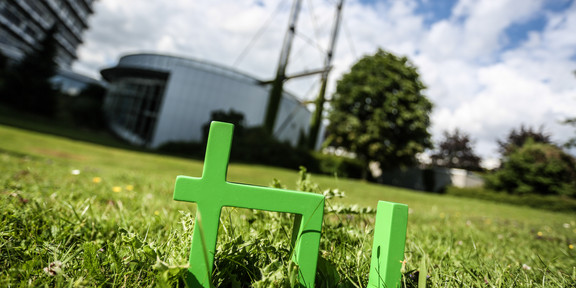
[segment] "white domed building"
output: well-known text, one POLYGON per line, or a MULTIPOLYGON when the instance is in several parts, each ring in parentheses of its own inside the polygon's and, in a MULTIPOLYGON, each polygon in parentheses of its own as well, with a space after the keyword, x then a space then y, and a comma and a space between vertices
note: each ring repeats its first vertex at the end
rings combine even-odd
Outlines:
MULTIPOLYGON (((202 126, 210 121, 212 111, 233 111, 244 113, 246 127, 263 126, 270 86, 253 77, 226 67, 197 60, 158 54, 134 54, 121 57, 116 66, 101 71, 102 76, 109 84, 104 104, 104 110, 111 128, 116 134, 131 143, 149 148, 156 148, 168 142, 185 142, 200 141, 202 137, 202 126)), ((293 145, 297 144, 300 136, 308 134, 311 113, 294 95, 284 92, 280 104, 274 129, 274 136, 281 141, 288 141, 293 145)))

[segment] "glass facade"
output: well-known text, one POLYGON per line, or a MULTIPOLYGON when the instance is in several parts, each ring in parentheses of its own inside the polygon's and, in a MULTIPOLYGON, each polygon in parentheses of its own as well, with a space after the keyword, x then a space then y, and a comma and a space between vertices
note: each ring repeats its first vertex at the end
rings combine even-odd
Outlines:
POLYGON ((117 80, 109 89, 104 107, 108 121, 116 133, 128 138, 134 143, 139 145, 146 146, 150 143, 154 132, 156 121, 163 98, 166 81, 161 79, 143 78, 126 77, 117 80))
POLYGON ((0 49, 7 56, 17 61, 34 49, 39 41, 45 36, 45 32, 55 24, 58 29, 56 39, 59 45, 56 60, 60 67, 69 67, 77 57, 76 49, 82 42, 82 33, 87 27, 87 17, 93 13, 92 6, 93 0, 47 0, 43 1, 33 0, 9 0, 0 2, 0 49))
MULTIPOLYGON (((100 71, 103 77, 109 84, 109 90, 105 102, 105 109, 111 127, 119 136, 132 143, 150 148, 156 148, 168 142, 193 142, 202 140, 202 126, 209 122, 213 111, 234 111, 243 113, 246 127, 262 126, 270 87, 250 76, 228 68, 202 61, 158 54, 135 54, 122 57, 116 66, 100 71)), ((300 136, 307 134, 311 113, 292 95, 285 92, 281 100, 274 133, 277 139, 296 145, 300 136)))

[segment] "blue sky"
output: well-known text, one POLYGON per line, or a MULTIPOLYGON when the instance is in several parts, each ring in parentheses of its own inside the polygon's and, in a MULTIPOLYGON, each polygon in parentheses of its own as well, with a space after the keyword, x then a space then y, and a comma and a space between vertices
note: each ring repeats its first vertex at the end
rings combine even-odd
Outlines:
MULTIPOLYGON (((545 14, 552 12, 561 12, 569 8, 574 1, 572 0, 549 0, 542 3, 541 9, 540 13, 533 14, 525 20, 514 23, 505 29, 505 35, 507 44, 503 47, 503 50, 516 48, 521 43, 527 40, 529 32, 534 31, 542 31, 548 22, 548 19, 545 14)), ((452 16, 452 10, 459 0, 419 0, 415 12, 424 16, 425 24, 430 26, 441 20, 448 19, 452 16)), ((370 6, 379 1, 361 1, 370 6)), ((517 5, 523 5, 520 1, 517 5)))
MULTIPOLYGON (((406 56, 417 66, 423 81, 428 87, 425 94, 435 105, 431 130, 437 141, 445 130, 459 129, 470 134, 475 141, 475 149, 490 165, 497 156, 495 140, 504 138, 509 131, 522 125, 543 127, 559 145, 576 134, 574 129, 558 123, 563 119, 576 116, 576 78, 572 71, 576 70, 576 4, 574 0, 424 0, 380 1, 346 0, 343 12, 343 24, 336 48, 328 93, 334 91, 336 81, 363 55, 372 54, 381 48, 406 56)), ((249 0, 175 1, 100 0, 95 3, 95 14, 90 20, 90 29, 85 36, 85 43, 79 50, 80 59, 73 67, 80 72, 97 76, 100 69, 113 65, 122 54, 141 52, 165 53, 200 59, 226 65, 263 79, 273 78, 288 19, 291 0, 249 0), (246 54, 241 54, 250 42, 251 47, 246 54), (251 41, 260 29, 261 37, 251 41), (262 28, 267 19, 272 19, 267 27, 262 28)), ((303 1, 288 73, 321 67, 330 32, 335 0, 303 1)), ((318 90, 318 79, 289 80, 286 88, 304 101, 315 97, 318 90)))

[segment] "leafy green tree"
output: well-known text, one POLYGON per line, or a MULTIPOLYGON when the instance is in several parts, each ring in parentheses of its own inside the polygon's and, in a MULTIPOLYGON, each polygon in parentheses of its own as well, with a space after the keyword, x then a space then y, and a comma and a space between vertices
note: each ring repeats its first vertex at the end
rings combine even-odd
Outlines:
MULTIPOLYGON (((570 139, 564 144, 564 147, 568 148, 568 149, 576 147, 576 137, 574 137, 570 139)), ((569 118, 571 119, 567 119, 562 122, 563 124, 572 126, 576 127, 576 118, 569 118)))
POLYGON ((542 126, 537 130, 531 127, 527 127, 523 125, 518 129, 512 129, 504 140, 497 140, 498 146, 498 150, 502 157, 506 157, 517 149, 521 147, 530 140, 536 143, 552 144, 550 136, 544 132, 542 126))
POLYGON ((453 168, 457 168, 475 171, 481 171, 482 169, 480 165, 481 158, 474 153, 473 148, 473 143, 468 134, 461 132, 457 129, 452 133, 445 131, 444 134, 444 139, 439 143, 438 151, 430 156, 434 165, 440 167, 453 168))
POLYGON ((576 196, 576 160, 560 148, 554 145, 543 143, 538 143, 530 139, 520 147, 512 151, 504 160, 503 167, 487 178, 486 184, 488 188, 507 192, 511 194, 531 194, 576 196))
POLYGON ((57 46, 55 38, 56 28, 54 27, 47 31, 45 37, 38 44, 39 48, 26 55, 23 59, 12 67, 6 75, 4 83, 0 94, 3 94, 4 100, 7 104, 19 109, 46 116, 54 116, 57 108, 57 91, 48 80, 55 75, 57 67, 55 60, 57 46))
MULTIPOLYGON (((567 141, 564 145, 564 147, 568 148, 568 149, 576 147, 576 136, 567 141)), ((576 117, 574 118, 569 118, 565 120, 562 122, 563 124, 572 126, 576 128, 576 117)), ((576 77, 576 70, 574 70, 573 73, 576 77)))
POLYGON ((333 97, 329 118, 330 123, 327 129, 328 137, 326 144, 335 147, 340 147, 355 154, 364 164, 366 172, 370 161, 378 161, 384 170, 416 164, 416 154, 432 147, 429 131, 430 121, 429 115, 434 105, 421 93, 425 88, 419 77, 416 67, 405 57, 399 57, 389 52, 380 49, 373 55, 365 56, 352 67, 350 72, 346 74, 338 81, 336 91, 333 97))

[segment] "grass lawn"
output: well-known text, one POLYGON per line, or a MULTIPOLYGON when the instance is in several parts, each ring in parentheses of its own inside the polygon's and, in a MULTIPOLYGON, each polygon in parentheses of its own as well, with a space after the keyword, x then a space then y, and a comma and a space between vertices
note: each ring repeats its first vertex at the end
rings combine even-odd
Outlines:
MULTIPOLYGON (((176 175, 201 176, 202 162, 102 146, 0 125, 0 287, 24 286, 174 286, 180 284, 187 260, 192 230, 194 204, 176 202, 171 199, 176 175)), ((307 181, 307 186, 318 192, 326 188, 336 188, 346 192, 346 198, 328 200, 321 244, 321 259, 317 276, 317 287, 366 287, 374 216, 370 213, 336 214, 331 207, 346 205, 375 208, 378 199, 408 204, 410 208, 403 280, 406 287, 446 287, 576 287, 576 214, 552 212, 470 199, 430 194, 352 180, 312 175, 311 181, 318 184, 318 188, 307 181)), ((223 213, 213 280, 217 287, 290 287, 292 279, 288 259, 290 215, 227 208, 223 213)), ((275 178, 291 189, 298 189, 299 172, 255 165, 230 164, 228 181, 269 186, 275 178)))

